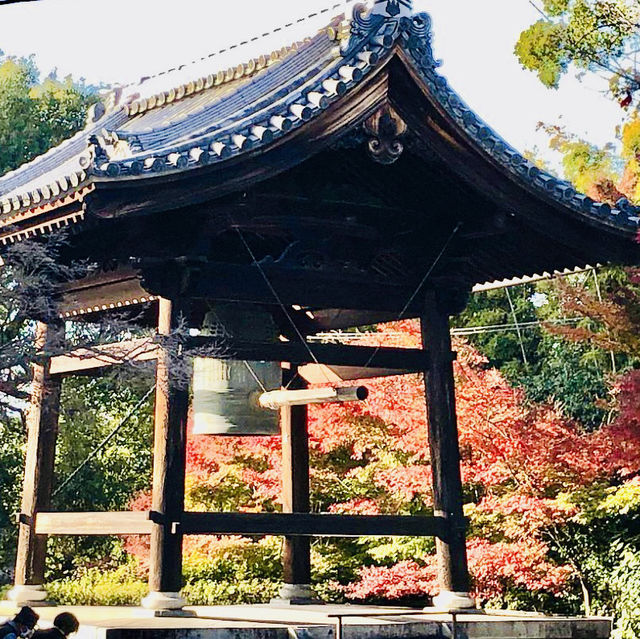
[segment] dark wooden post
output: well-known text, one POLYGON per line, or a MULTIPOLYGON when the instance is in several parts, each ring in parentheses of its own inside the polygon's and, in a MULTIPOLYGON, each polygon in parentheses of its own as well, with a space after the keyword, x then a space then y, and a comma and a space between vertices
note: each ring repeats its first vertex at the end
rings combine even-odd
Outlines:
MULTIPOLYGON (((20 603, 41 604, 47 598, 43 587, 46 555, 47 536, 35 534, 35 517, 37 512, 50 510, 59 413, 61 378, 49 376, 50 357, 46 357, 31 366, 33 383, 31 401, 27 416, 27 443, 23 490, 21 507, 14 588, 8 594, 9 599, 20 603)), ((35 344, 37 351, 42 351, 58 336, 59 326, 37 322, 35 344)))
MULTIPOLYGON (((179 610, 186 604, 179 595, 182 585, 182 532, 179 525, 184 510, 186 431, 189 398, 187 381, 176 372, 176 362, 171 360, 178 355, 169 348, 163 348, 157 360, 153 466, 152 505, 154 520, 151 536, 151 549, 149 582, 150 594, 143 599, 142 606, 156 610, 179 610)), ((179 324, 181 311, 171 300, 160 298, 159 303, 158 330, 159 335, 167 335, 179 324)))
POLYGON ((435 292, 429 290, 421 323, 423 347, 428 350, 428 369, 425 374, 429 440, 433 482, 434 515, 445 519, 447 532, 444 538, 436 538, 436 545, 440 593, 434 600, 434 606, 450 609, 474 607, 475 603, 469 596, 469 580, 466 551, 459 449, 455 401, 453 365, 448 312, 437 300, 435 292))
MULTIPOLYGON (((281 427, 283 498, 283 512, 295 512, 306 513, 310 512, 309 489, 309 459, 307 411, 307 405, 281 407, 281 427)), ((310 547, 310 538, 305 536, 285 537, 283 552, 283 578, 284 584, 280 591, 278 601, 295 604, 318 603, 314 593, 311 588, 310 547)), ((297 366, 291 365, 291 369, 283 369, 283 384, 291 390, 303 389, 307 387, 306 381, 297 374, 297 366)))

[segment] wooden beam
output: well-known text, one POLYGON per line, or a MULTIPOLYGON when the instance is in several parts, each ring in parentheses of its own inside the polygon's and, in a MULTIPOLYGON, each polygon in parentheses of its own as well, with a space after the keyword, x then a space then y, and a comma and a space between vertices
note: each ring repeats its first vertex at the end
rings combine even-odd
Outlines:
POLYGON ((62 317, 69 317, 149 302, 155 299, 141 286, 139 274, 133 269, 127 267, 112 271, 90 276, 64 285, 61 290, 61 299, 58 307, 62 317))
MULTIPOLYGON (((36 513, 41 510, 49 510, 54 470, 55 451, 57 439, 61 384, 59 379, 52 379, 49 373, 49 360, 33 364, 33 387, 29 409, 27 415, 27 441, 24 477, 15 572, 15 585, 38 585, 44 583, 45 562, 47 539, 35 533, 33 524, 36 513)), ((49 325, 39 322, 37 325, 35 343, 36 349, 45 349, 47 345, 56 341, 56 332, 62 329, 60 325, 49 325)))
POLYGON ((429 291, 426 296, 424 313, 421 322, 423 346, 429 349, 429 365, 425 371, 429 442, 433 484, 434 514, 444 520, 447 535, 436 540, 436 550, 438 565, 438 582, 442 592, 468 593, 470 586, 467 562, 460 459, 455 401, 454 377, 452 363, 450 330, 448 313, 440 304, 435 291, 429 291))
POLYGON ((183 534, 248 535, 324 536, 334 537, 385 536, 444 536, 443 520, 439 517, 381 515, 357 515, 301 513, 224 513, 184 512, 181 524, 183 534))
MULTIPOLYGON (((411 373, 424 370, 426 363, 426 352, 419 349, 409 349, 318 344, 311 344, 311 351, 322 364, 310 363, 300 367, 300 374, 311 383, 322 383, 411 373), (369 366, 363 366, 371 359, 369 366)), ((160 347, 152 338, 140 338, 122 342, 97 346, 93 348, 82 348, 51 358, 50 375, 67 375, 77 373, 86 373, 110 366, 157 359, 160 347)), ((226 342, 219 344, 220 358, 302 363, 312 359, 305 345, 298 342, 262 343, 226 342)), ((213 351, 220 340, 203 336, 189 338, 189 345, 193 348, 200 348, 213 343, 213 351)))
MULTIPOLYGON (((189 405, 189 390, 175 372, 176 362, 167 349, 162 349, 158 356, 156 370, 156 396, 155 401, 152 498, 153 512, 161 514, 161 519, 153 524, 151 535, 149 586, 151 593, 178 593, 182 586, 182 531, 172 529, 172 522, 181 520, 184 506, 186 450, 186 430, 189 405)), ((160 299, 158 313, 158 334, 167 335, 182 321, 184 309, 171 300, 160 299)))
MULTIPOLYGON (((282 456, 282 504, 284 513, 310 513, 309 472, 308 407, 304 405, 290 405, 281 407, 280 414, 282 456)), ((311 584, 310 540, 308 537, 286 535, 283 547, 283 580, 285 584, 311 584)), ((307 386, 306 382, 297 375, 297 368, 294 364, 290 369, 283 371, 283 385, 290 388, 292 392, 304 392, 307 386)))
POLYGON ((36 534, 43 535, 114 535, 151 534, 153 523, 149 518, 149 512, 145 511, 130 512, 41 512, 36 514, 35 529, 36 534))
POLYGON ((135 362, 154 360, 158 358, 159 346, 150 338, 139 338, 116 343, 97 346, 93 348, 80 348, 65 354, 55 356, 51 358, 50 375, 64 375, 89 372, 105 367, 135 362))
POLYGON ((381 515, 354 515, 311 513, 263 513, 185 512, 179 521, 173 521, 152 511, 123 512, 42 512, 37 514, 35 520, 35 532, 39 535, 111 535, 150 534, 154 525, 166 523, 170 530, 181 530, 182 534, 245 535, 325 536, 330 537, 386 536, 434 536, 439 537, 444 535, 444 520, 439 517, 381 515))
POLYGON ((186 348, 201 348, 210 347, 213 352, 220 351, 216 357, 252 361, 272 361, 289 362, 293 364, 304 364, 314 362, 314 356, 318 363, 338 366, 394 369, 399 374, 425 370, 428 360, 426 351, 421 349, 359 346, 347 346, 335 344, 312 344, 297 342, 253 343, 230 340, 221 341, 219 338, 200 335, 186 339, 186 348))
MULTIPOLYGON (((211 263, 195 266, 185 266, 171 262, 142 266, 142 285, 150 294, 160 296, 181 294, 187 298, 278 305, 278 301, 264 279, 263 272, 283 304, 290 306, 389 312, 397 316, 414 294, 417 282, 412 281, 393 284, 386 281, 378 281, 373 277, 348 278, 342 271, 328 274, 302 268, 298 269, 271 265, 264 266, 262 272, 257 266, 229 263, 211 263)), ((405 310, 404 317, 419 316, 420 305, 414 302, 405 310)))

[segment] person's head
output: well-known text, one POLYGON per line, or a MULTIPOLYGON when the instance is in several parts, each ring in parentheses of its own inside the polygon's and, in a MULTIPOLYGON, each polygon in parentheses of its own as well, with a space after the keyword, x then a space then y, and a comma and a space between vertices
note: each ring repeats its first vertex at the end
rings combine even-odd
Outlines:
POLYGON ((57 615, 54 620, 53 625, 61 631, 66 636, 76 632, 79 627, 79 623, 76 617, 72 614, 68 612, 64 612, 57 615))
POLYGON ((14 624, 19 628, 21 634, 27 633, 32 630, 33 630, 39 618, 38 614, 31 608, 27 606, 23 606, 13 619, 14 624))

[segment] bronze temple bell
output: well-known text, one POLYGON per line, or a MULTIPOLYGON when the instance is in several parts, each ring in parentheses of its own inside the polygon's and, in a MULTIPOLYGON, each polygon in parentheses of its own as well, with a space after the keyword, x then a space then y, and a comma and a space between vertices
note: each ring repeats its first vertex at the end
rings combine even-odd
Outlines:
MULTIPOLYGON (((258 400, 263 392, 281 388, 282 374, 280 362, 248 361, 197 356, 194 360, 193 381, 193 435, 223 435, 238 436, 279 434, 279 424, 278 413, 261 407, 258 400)), ((238 305, 218 305, 206 314, 202 326, 203 334, 256 342, 269 343, 277 340, 278 334, 273 318, 267 311, 238 305)))

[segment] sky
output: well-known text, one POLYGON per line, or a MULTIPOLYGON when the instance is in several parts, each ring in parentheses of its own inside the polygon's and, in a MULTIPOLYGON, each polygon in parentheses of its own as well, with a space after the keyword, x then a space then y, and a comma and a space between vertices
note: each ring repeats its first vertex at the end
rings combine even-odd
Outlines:
MULTIPOLYGON (((38 1, 0 6, 0 50, 10 55, 24 56, 32 54, 44 74, 57 67, 59 76, 84 77, 88 83, 130 83, 150 75, 200 59, 214 71, 312 34, 343 6, 338 0, 170 0, 42 0, 38 1), (253 44, 209 57, 213 53, 305 17, 303 22, 260 38, 253 44), (323 9, 330 9, 313 17, 308 16, 323 9)), ((414 0, 414 9, 430 13, 432 20, 434 53, 443 63, 440 71, 471 108, 511 144, 521 151, 537 148, 547 157, 545 134, 536 131, 536 123, 564 124, 568 130, 599 144, 613 141, 615 126, 621 122, 622 109, 602 95, 605 83, 593 77, 581 83, 573 77, 565 77, 557 91, 544 88, 533 73, 521 69, 512 51, 521 31, 541 17, 529 0, 414 0)))

